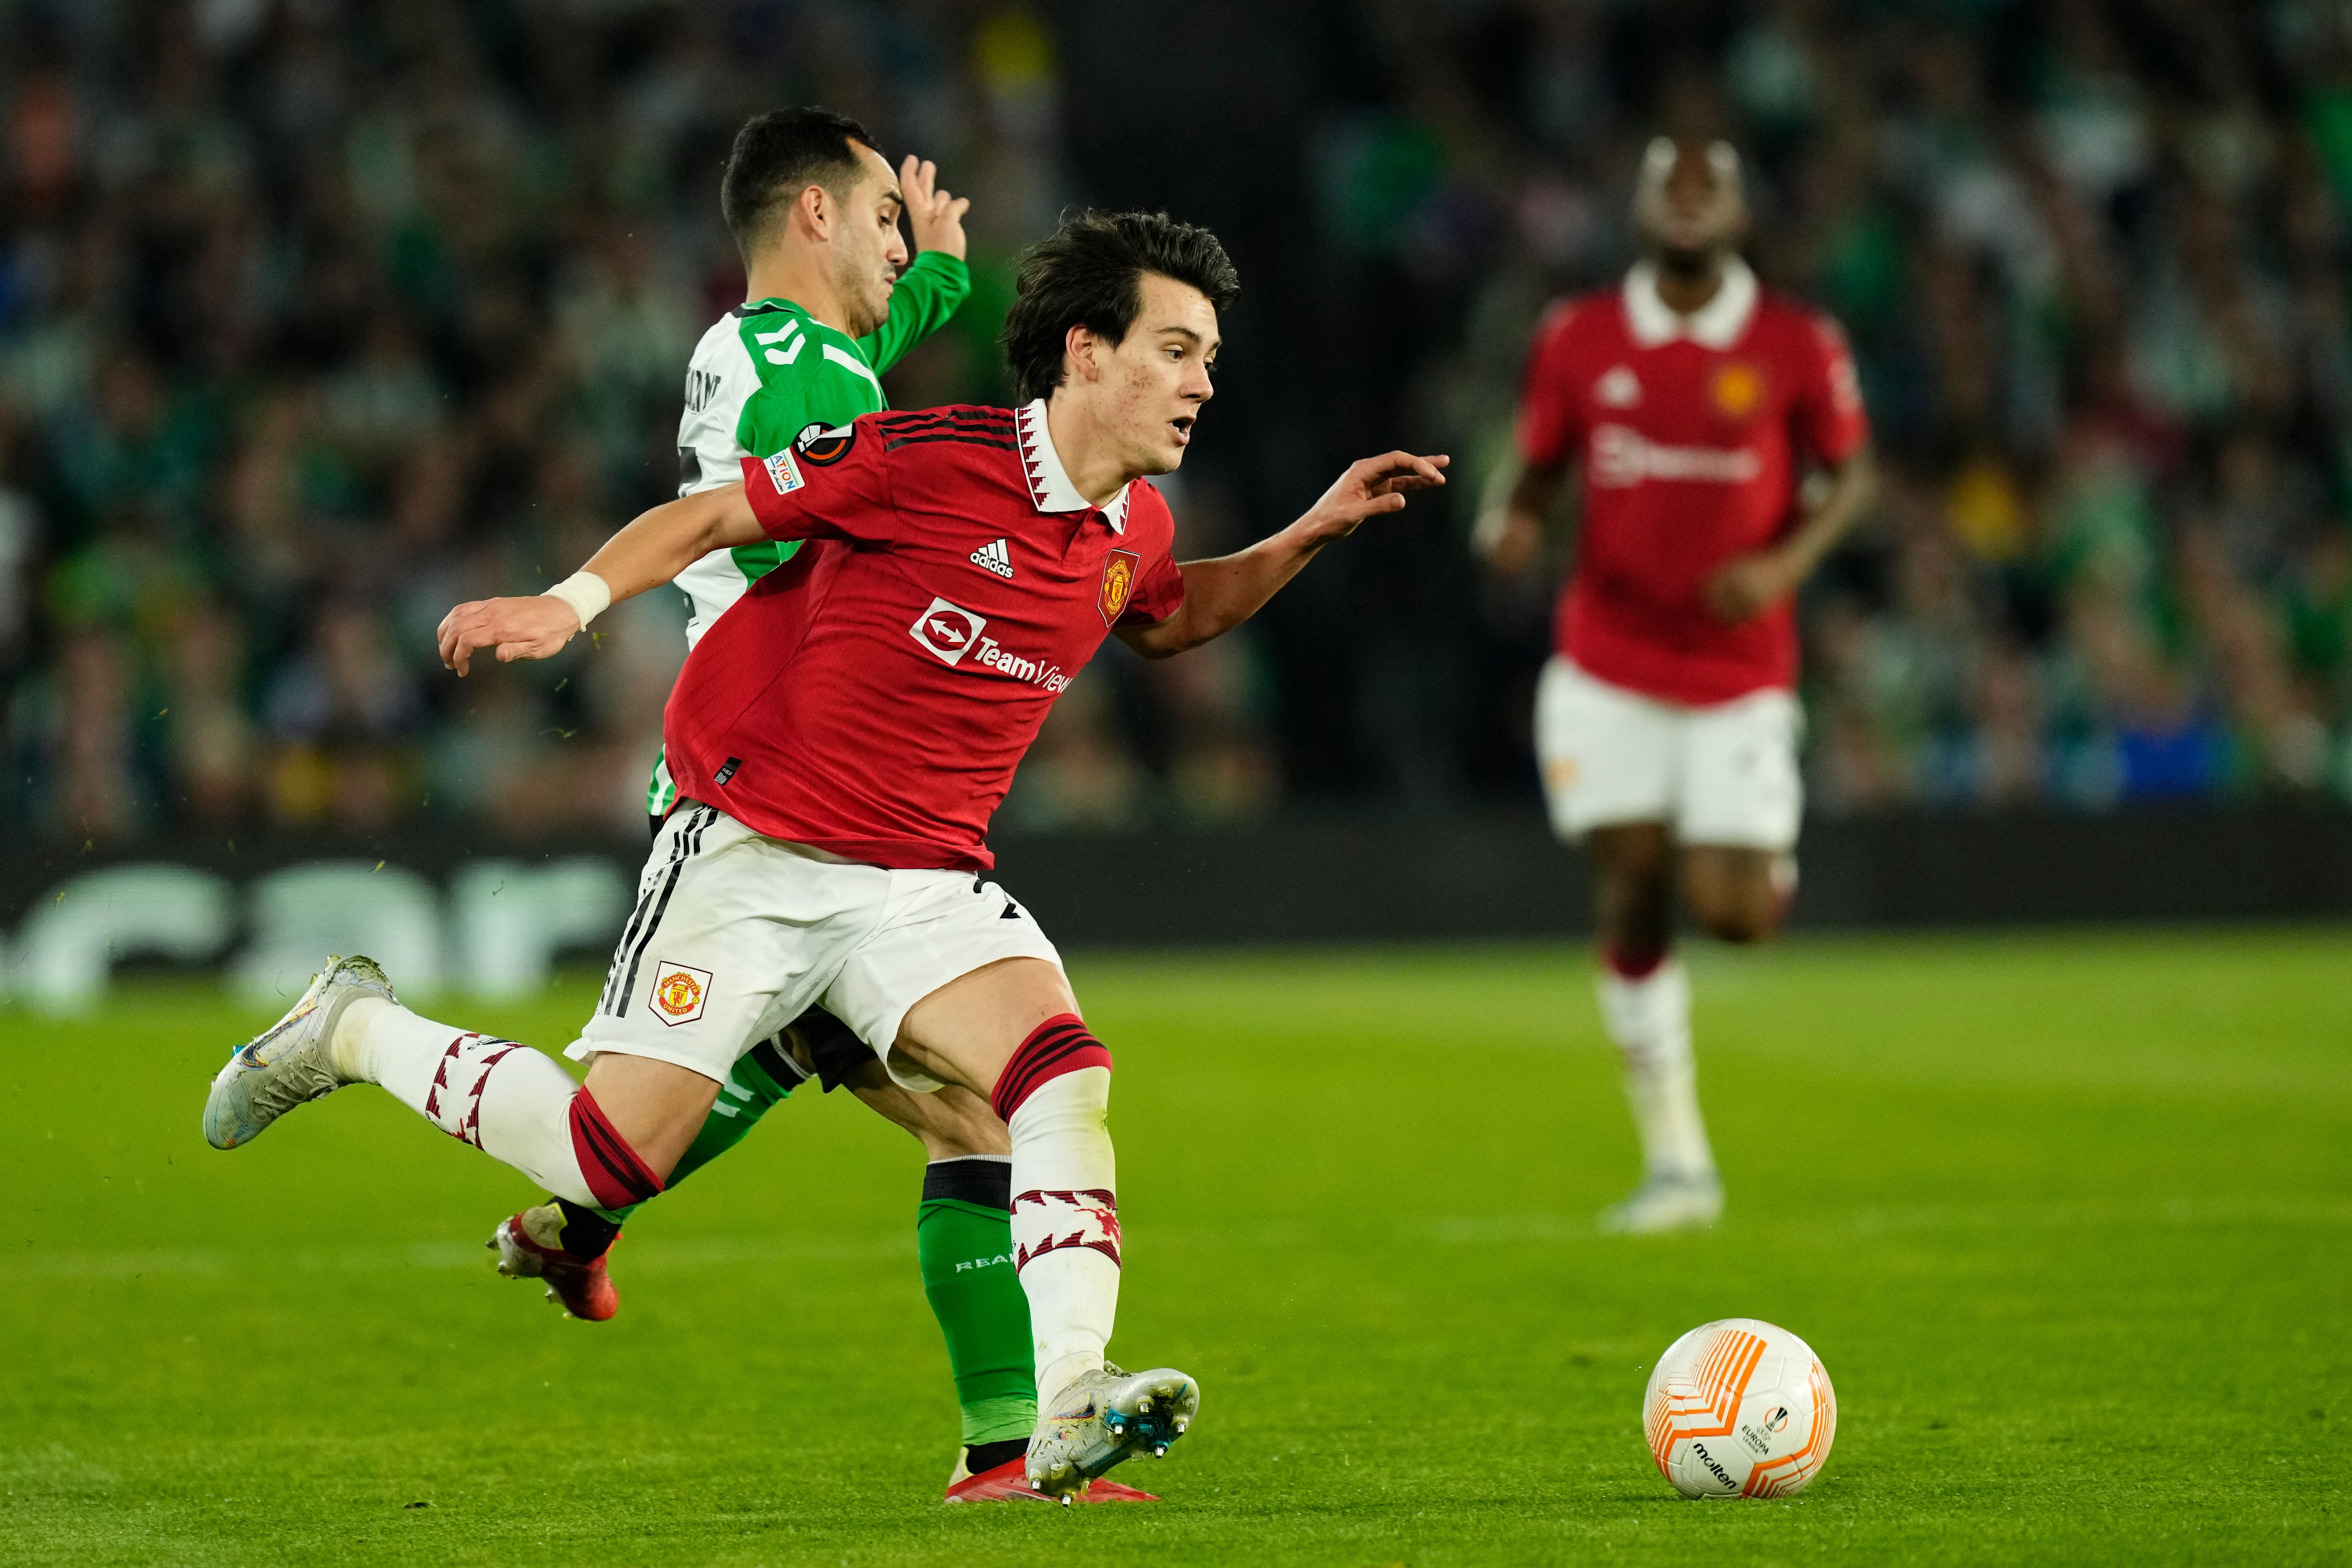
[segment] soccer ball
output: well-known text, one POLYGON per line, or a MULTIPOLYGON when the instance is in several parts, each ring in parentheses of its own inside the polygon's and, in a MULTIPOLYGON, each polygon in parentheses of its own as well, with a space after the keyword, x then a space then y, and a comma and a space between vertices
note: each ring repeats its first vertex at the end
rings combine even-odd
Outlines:
POLYGON ((1837 1407, 1830 1379, 1814 1352, 1794 1333, 1755 1319, 1727 1319, 1701 1325, 1680 1337, 1660 1356, 1644 1393, 1643 1423, 1646 1439, 1660 1473, 1685 1496, 1694 1498, 1783 1498, 1802 1490, 1827 1460, 1834 1437, 1837 1407))

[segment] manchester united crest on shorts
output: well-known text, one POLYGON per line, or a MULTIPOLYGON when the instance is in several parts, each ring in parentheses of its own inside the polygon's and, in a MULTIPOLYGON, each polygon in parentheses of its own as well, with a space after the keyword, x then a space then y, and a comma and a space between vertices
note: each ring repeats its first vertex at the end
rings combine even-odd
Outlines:
POLYGON ((696 1021, 703 1016, 713 974, 708 971, 665 962, 656 965, 650 999, 653 1014, 667 1025, 674 1026, 696 1021))
POLYGON ((1114 626, 1125 609, 1133 590, 1140 564, 1139 554, 1124 551, 1111 551, 1107 558, 1098 593, 1098 607, 1106 626, 1114 626))

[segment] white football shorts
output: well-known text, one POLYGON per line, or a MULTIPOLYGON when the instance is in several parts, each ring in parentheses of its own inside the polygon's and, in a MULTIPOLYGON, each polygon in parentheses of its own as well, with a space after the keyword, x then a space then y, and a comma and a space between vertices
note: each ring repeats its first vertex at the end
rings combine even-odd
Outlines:
POLYGON ((1059 955, 1029 912, 995 884, 967 871, 884 869, 761 835, 713 807, 688 800, 673 811, 657 834, 596 1012, 566 1055, 585 1062, 606 1051, 667 1061, 724 1083, 736 1059, 816 1004, 824 1006, 874 1049, 895 1082, 918 1092, 942 1087, 892 1049, 907 1011, 933 990, 999 959, 1030 957, 1060 965, 1059 955))
POLYGON ((1561 838, 1573 841, 1596 827, 1634 823, 1664 822, 1681 843, 1787 851, 1797 842, 1803 800, 1798 753, 1802 715, 1793 694, 1782 689, 1760 690, 1725 703, 1698 707, 1676 705, 1598 679, 1562 657, 1554 657, 1539 678, 1535 740, 1553 828, 1561 838))

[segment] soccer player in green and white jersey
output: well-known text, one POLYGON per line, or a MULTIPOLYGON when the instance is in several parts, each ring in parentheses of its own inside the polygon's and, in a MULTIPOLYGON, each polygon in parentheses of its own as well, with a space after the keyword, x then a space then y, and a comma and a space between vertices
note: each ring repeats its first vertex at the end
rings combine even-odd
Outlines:
MULTIPOLYGON (((816 445, 827 431, 888 406, 878 376, 945 322, 969 293, 961 217, 969 204, 937 187, 934 165, 908 157, 896 177, 863 126, 811 107, 761 116, 738 132, 722 180, 721 208, 746 261, 746 300, 706 331, 689 362, 678 440, 681 496, 740 481, 740 460, 816 445), (898 224, 903 211, 918 250, 910 263, 898 224)), ((1029 1318, 1010 1242, 1009 1134, 984 1100, 961 1090, 914 1095, 889 1081, 870 1050, 819 1009, 738 1061, 700 1134, 667 1178, 670 1186, 736 1144, 767 1111, 812 1077, 828 1089, 845 1082, 860 1099, 924 1142, 929 1158, 917 1225, 918 1254, 927 1292, 946 1339, 962 1414, 962 1443, 948 1494, 955 1501, 1021 1490, 1022 1456, 1036 1421, 1029 1318)), ((618 1309, 604 1258, 629 1211, 600 1211, 554 1198, 500 1224, 493 1238, 502 1272, 546 1279, 550 1295, 577 1318, 605 1319, 618 1309)), ((689 597, 689 647, 757 581, 803 546, 765 542, 709 555, 676 579, 689 597)), ((677 799, 667 767, 657 762, 647 802, 656 826, 677 799)), ((1091 1501, 1127 1491, 1098 1483, 1091 1501)))
MULTIPOLYGON (((969 202, 936 189, 933 166, 909 156, 895 184, 855 122, 817 109, 771 113, 746 125, 737 138, 723 185, 722 204, 740 237, 782 184, 809 177, 839 147, 856 145, 881 172, 889 227, 875 246, 843 245, 834 288, 845 297, 844 321, 829 322, 782 289, 794 282, 792 236, 758 252, 746 242, 747 299, 708 329, 689 361, 678 439, 680 497, 740 481, 742 458, 763 458, 888 405, 878 377, 947 321, 970 291, 961 217, 969 202), (893 280, 891 273, 904 258, 895 221, 902 205, 914 232, 918 254, 893 280), (887 313, 869 327, 866 314, 877 303, 887 313)), ((689 598, 688 647, 757 580, 796 552, 798 542, 760 544, 716 553, 691 566, 676 580, 689 598)), ((657 763, 647 809, 658 820, 677 797, 664 764, 657 763)), ((843 173, 873 172, 847 163, 843 173)))

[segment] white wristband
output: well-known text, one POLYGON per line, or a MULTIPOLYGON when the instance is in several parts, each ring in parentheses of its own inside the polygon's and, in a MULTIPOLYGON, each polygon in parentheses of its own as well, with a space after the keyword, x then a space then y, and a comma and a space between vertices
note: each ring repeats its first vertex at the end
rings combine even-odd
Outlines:
POLYGON ((545 595, 561 599, 575 610, 583 631, 593 618, 611 605, 612 595, 609 585, 597 574, 583 570, 545 591, 545 595))

